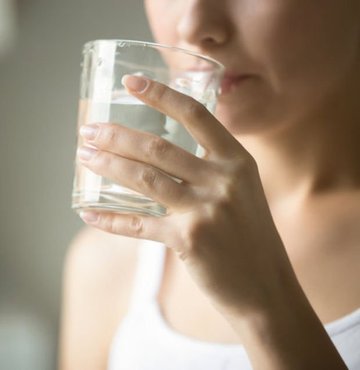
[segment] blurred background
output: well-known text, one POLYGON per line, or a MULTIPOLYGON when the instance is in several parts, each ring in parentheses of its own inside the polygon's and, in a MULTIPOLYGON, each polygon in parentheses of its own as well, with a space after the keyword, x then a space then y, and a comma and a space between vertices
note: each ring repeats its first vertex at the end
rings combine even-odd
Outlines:
POLYGON ((89 40, 103 38, 122 38, 151 40, 141 0, 0 0, 0 244, 0 370, 56 370, 58 332, 61 295, 62 268, 67 246, 83 223, 70 208, 76 136, 77 105, 79 90, 80 66, 82 45, 89 40))

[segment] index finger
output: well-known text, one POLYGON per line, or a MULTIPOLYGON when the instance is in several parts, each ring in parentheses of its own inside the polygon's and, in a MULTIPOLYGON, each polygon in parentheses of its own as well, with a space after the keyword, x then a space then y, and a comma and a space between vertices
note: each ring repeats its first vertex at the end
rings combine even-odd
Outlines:
POLYGON ((163 84, 143 77, 131 75, 125 75, 122 81, 124 85, 130 93, 150 106, 172 118, 183 125, 200 145, 209 153, 214 153, 220 155, 225 155, 231 152, 236 148, 239 149, 240 145, 237 141, 213 115, 209 112, 205 106, 191 97, 181 93, 163 84))

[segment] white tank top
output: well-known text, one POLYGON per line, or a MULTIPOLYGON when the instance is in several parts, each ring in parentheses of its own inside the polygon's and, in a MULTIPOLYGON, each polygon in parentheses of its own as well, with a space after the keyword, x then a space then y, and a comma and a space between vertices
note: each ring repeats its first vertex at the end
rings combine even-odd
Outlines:
MULTIPOLYGON (((159 243, 145 240, 139 248, 138 264, 133 287, 133 291, 128 313, 121 323, 114 337, 110 352, 108 370, 252 370, 251 365, 243 346, 235 344, 223 344, 203 341, 188 337, 173 330, 166 322, 158 305, 157 296, 161 284, 165 257, 166 247, 159 243)), ((360 308, 351 314, 324 326, 350 370, 360 370, 360 308)))

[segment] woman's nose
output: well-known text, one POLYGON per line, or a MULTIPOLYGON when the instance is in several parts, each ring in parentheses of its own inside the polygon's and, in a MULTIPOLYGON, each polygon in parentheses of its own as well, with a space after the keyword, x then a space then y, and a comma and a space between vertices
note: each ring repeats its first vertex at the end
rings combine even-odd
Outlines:
POLYGON ((225 1, 213 0, 190 0, 184 8, 177 25, 177 30, 179 38, 184 42, 200 48, 201 49, 206 49, 218 46, 225 43, 230 36, 230 21, 226 16, 225 1))

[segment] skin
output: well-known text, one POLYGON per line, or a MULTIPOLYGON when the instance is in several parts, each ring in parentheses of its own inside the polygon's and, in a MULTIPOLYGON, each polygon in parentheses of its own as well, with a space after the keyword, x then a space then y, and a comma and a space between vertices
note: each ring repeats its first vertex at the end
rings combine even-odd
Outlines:
POLYGON ((158 83, 128 77, 124 83, 131 94, 182 123, 206 150, 205 158, 197 158, 154 136, 109 123, 93 126, 94 133, 83 136, 94 149, 80 148, 79 155, 82 163, 93 171, 149 196, 168 207, 169 215, 161 218, 88 212, 81 215, 84 221, 100 229, 117 234, 160 241, 173 250, 196 284, 234 329, 250 356, 254 369, 346 369, 308 299, 325 318, 334 318, 360 306, 360 297, 356 282, 359 278, 359 234, 354 219, 360 215, 358 158, 360 154, 357 142, 360 120, 356 102, 360 88, 359 48, 360 1, 318 0, 223 1, 207 0, 147 0, 145 4, 150 24, 156 41, 194 50, 215 57, 231 70, 252 75, 243 85, 220 98, 215 117, 193 100, 158 83), (325 291, 336 284, 350 287, 351 297, 329 309, 321 291, 320 278, 325 276, 334 284, 325 285, 325 291), (186 181, 180 184, 172 180, 166 173, 186 181), (321 273, 315 273, 310 265, 313 260, 321 273), (288 301, 292 301, 292 311, 288 310, 288 301))

